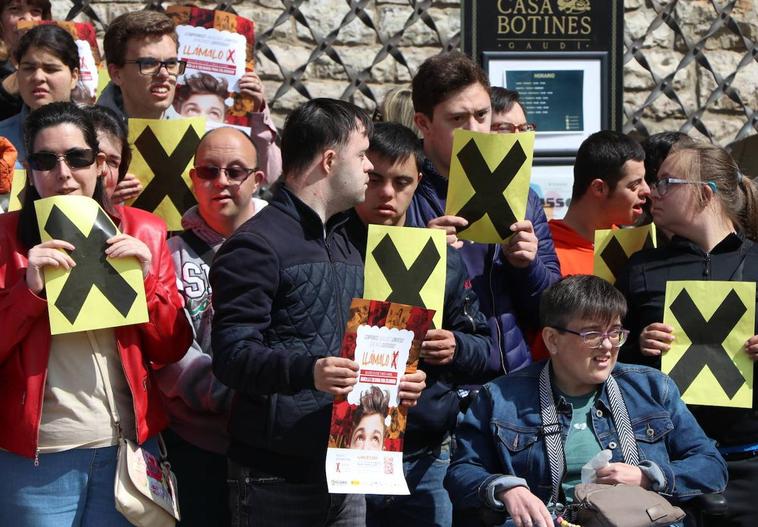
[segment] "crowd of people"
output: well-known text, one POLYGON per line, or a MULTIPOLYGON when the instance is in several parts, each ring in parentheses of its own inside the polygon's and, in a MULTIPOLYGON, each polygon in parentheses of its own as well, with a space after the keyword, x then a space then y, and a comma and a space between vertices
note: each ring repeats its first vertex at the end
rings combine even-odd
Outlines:
MULTIPOLYGON (((496 514, 496 522, 519 527, 555 525, 557 503, 571 504, 585 463, 607 449, 611 462, 595 472, 598 483, 640 486, 683 506, 701 494, 724 493, 729 509, 720 526, 748 526, 758 514, 753 488, 758 479, 758 409, 687 406, 672 379, 658 370, 675 337, 673 327, 663 323, 666 286, 671 280, 758 281, 758 188, 724 149, 675 132, 656 134, 641 144, 623 133, 599 130, 580 146, 574 166, 572 199, 564 219, 548 221, 539 196, 529 189, 525 218, 510 225, 511 236, 502 244, 473 243, 457 238, 468 220, 445 213, 455 129, 518 135, 535 130, 515 92, 490 85, 486 72, 461 52, 442 53, 424 61, 408 87, 393 91, 372 117, 350 102, 324 98, 309 100, 290 113, 278 138, 258 75, 247 72, 239 89, 254 100, 249 132, 236 127, 215 126, 198 142, 190 175, 196 205, 183 213, 182 232, 169 234, 158 216, 122 204, 144 190, 129 170, 128 118, 169 119, 202 114, 212 121, 223 122, 228 83, 202 73, 176 89, 186 64, 178 58, 175 24, 167 15, 146 9, 114 18, 103 39, 110 82, 94 107, 71 102, 80 79, 78 47, 69 33, 56 25, 39 25, 19 35, 17 21, 51 19, 49 0, 0 0, 0 29, 5 48, 0 95, 2 162, 26 170, 21 210, 0 215, 0 401, 0 525, 59 526, 131 525, 113 503, 119 439, 128 438, 159 457, 163 441, 179 486, 180 526, 296 526, 481 525, 484 510, 496 514), (448 245, 442 326, 428 331, 421 346, 419 369, 400 378, 399 399, 408 411, 402 464, 410 495, 329 494, 324 468, 333 398, 348 394, 358 382, 359 363, 339 355, 351 300, 362 296, 369 224, 444 229, 448 245), (52 335, 44 274, 76 267, 71 240, 40 238, 34 202, 64 194, 93 198, 119 228, 98 259, 133 258, 140 264, 149 321, 117 327, 52 335), (593 275, 594 231, 655 222, 659 245, 633 254, 615 285, 593 275)), ((363 392, 350 445, 376 450, 387 433, 388 400, 384 391, 363 392)), ((758 334, 733 351, 758 360, 758 334)))

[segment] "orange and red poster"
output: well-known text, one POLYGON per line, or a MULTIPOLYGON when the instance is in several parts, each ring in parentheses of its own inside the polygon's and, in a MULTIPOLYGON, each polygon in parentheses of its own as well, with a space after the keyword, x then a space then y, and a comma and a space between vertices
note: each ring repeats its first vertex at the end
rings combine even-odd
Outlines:
POLYGON ((185 6, 169 6, 166 13, 176 22, 179 41, 178 58, 187 62, 185 73, 178 78, 174 110, 184 117, 203 115, 211 122, 220 122, 241 126, 249 126, 249 112, 254 111, 252 99, 239 93, 239 82, 245 72, 254 70, 254 59, 255 25, 253 21, 224 11, 185 6))
POLYGON ((402 455, 407 410, 400 405, 398 394, 400 379, 405 373, 413 373, 417 367, 421 343, 432 322, 435 311, 407 305, 363 299, 353 299, 340 356, 355 360, 360 366, 358 382, 347 396, 335 397, 333 408, 326 462, 326 475, 329 493, 391 494, 409 494, 404 477, 402 455))

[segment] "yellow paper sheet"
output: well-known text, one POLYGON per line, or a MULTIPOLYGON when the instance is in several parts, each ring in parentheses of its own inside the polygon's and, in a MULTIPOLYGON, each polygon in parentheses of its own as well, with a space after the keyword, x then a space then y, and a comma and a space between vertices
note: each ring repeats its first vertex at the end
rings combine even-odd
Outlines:
POLYGON ((98 76, 97 94, 98 98, 103 92, 110 81, 109 71, 104 60, 98 67, 98 76))
POLYGON ((458 238, 485 243, 499 243, 511 237, 510 225, 525 218, 531 171, 535 133, 531 132, 508 134, 474 132, 456 129, 454 135, 445 214, 462 216, 469 220, 469 226, 458 234, 458 238))
POLYGON ((754 334, 755 322, 756 282, 690 281, 669 281, 666 286, 664 323, 673 326, 675 339, 670 350, 662 355, 662 371, 672 377, 679 387, 684 401, 689 404, 746 408, 752 408, 753 392, 753 364, 744 349, 745 342, 754 334))
POLYGON ((81 196, 57 196, 35 201, 35 211, 42 241, 60 239, 73 244, 76 249, 69 253, 77 265, 69 271, 57 268, 45 267, 44 277, 51 331, 53 335, 57 334, 127 325, 148 322, 148 317, 141 265, 136 257, 100 259, 107 245, 104 240, 113 236, 119 231, 110 219, 94 200, 81 196))
POLYGON ((182 214, 196 203, 191 187, 189 172, 192 166, 195 149, 205 130, 205 118, 200 118, 164 120, 129 119, 129 142, 132 146, 133 157, 129 169, 142 183, 144 190, 129 204, 156 214, 165 220, 170 231, 182 230, 181 223, 182 214))
POLYGON ((619 229, 604 229, 595 231, 593 265, 593 274, 606 280, 612 284, 616 282, 618 274, 623 269, 630 256, 644 248, 651 248, 656 247, 656 236, 654 223, 640 227, 619 229))
POLYGON ((8 211, 10 212, 22 209, 23 196, 22 193, 26 185, 26 171, 22 169, 15 169, 12 180, 8 211))
POLYGON ((433 319, 434 327, 442 328, 442 321, 445 289, 447 252, 445 232, 439 229, 431 229, 369 225, 364 276, 364 298, 418 306, 437 311, 433 319))

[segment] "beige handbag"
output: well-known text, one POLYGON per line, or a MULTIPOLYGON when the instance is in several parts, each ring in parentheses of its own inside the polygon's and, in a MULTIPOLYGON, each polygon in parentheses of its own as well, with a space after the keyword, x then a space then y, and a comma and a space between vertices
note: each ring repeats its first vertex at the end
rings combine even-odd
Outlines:
MULTIPOLYGON (((176 479, 167 460, 167 451, 162 437, 158 435, 160 459, 123 436, 118 413, 108 374, 107 365, 102 362, 104 358, 96 351, 94 355, 96 364, 102 378, 110 412, 119 437, 119 447, 114 486, 115 508, 132 524, 138 527, 174 527, 180 518, 176 479)), ((93 341, 93 349, 98 350, 97 344, 93 341)), ((92 343, 91 332, 86 332, 92 343)))
POLYGON ((141 527, 173 527, 180 518, 178 504, 176 478, 170 469, 170 465, 166 460, 165 445, 160 435, 158 439, 161 450, 161 460, 128 439, 120 438, 118 457, 114 489, 116 508, 133 525, 141 527))

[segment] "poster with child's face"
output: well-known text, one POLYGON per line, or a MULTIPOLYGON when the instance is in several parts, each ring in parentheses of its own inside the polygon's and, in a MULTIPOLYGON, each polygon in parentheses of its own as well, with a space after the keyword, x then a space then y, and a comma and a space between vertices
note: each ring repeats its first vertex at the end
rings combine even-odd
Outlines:
POLYGON ((348 395, 335 398, 332 417, 326 463, 327 478, 330 492, 349 493, 408 494, 408 488, 403 478, 402 450, 407 411, 401 404, 399 397, 399 386, 402 375, 415 371, 421 342, 431 323, 435 311, 400 304, 362 299, 354 299, 349 312, 340 356, 354 360, 359 367, 357 383, 348 395))
POLYGON ((173 104, 174 110, 183 117, 204 116, 211 122, 225 123, 245 126, 249 126, 249 113, 254 110, 252 98, 240 92, 240 81, 247 71, 253 71, 254 22, 227 12, 186 6, 170 6, 166 12, 177 23, 177 34, 179 39, 178 58, 187 62, 184 74, 178 77, 176 94, 173 104))

